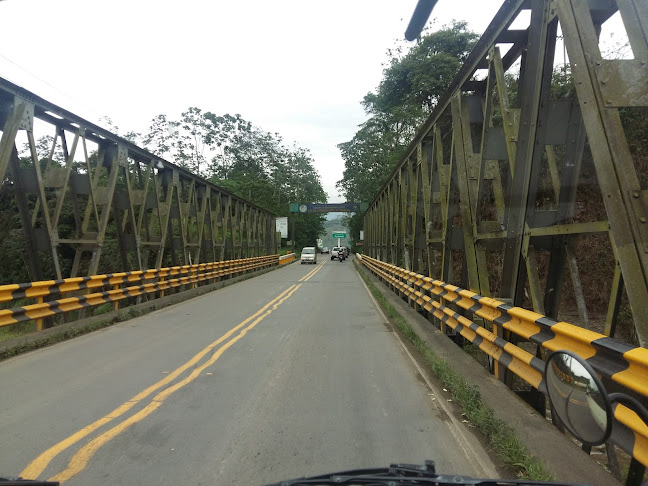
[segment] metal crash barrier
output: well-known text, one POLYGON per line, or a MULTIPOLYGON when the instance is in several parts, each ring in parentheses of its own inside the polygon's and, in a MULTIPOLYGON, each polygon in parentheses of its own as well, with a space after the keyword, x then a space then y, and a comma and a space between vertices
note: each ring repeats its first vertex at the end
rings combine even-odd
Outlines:
POLYGON ((281 265, 288 264, 294 261, 295 259, 295 253, 290 253, 286 255, 284 255, 279 257, 279 264, 281 265))
MULTIPOLYGON (((364 255, 358 255, 359 261, 403 297, 407 297, 411 305, 428 311, 443 332, 449 328, 469 341, 493 359, 495 364, 493 372, 501 379, 507 369, 543 393, 547 391, 543 378, 544 361, 513 343, 519 338, 536 344, 546 351, 570 350, 582 357, 599 373, 639 399, 648 397, 648 349, 631 345, 565 322, 559 322, 537 313, 496 300, 401 268, 364 255)), ((644 465, 648 465, 648 427, 633 411, 619 404, 614 411, 615 423, 611 440, 644 465)))
POLYGON ((159 293, 164 296, 165 291, 187 285, 193 288, 199 283, 226 277, 230 277, 250 271, 278 265, 280 261, 279 255, 265 256, 174 267, 63 279, 0 286, 0 305, 7 308, 0 311, 0 326, 8 326, 22 322, 33 320, 37 321, 37 330, 42 330, 42 320, 47 317, 109 303, 117 310, 119 301, 132 297, 159 293), (21 304, 24 299, 35 299, 35 304, 12 307, 10 303, 21 304), (64 296, 71 292, 87 291, 92 289, 96 292, 70 297, 64 296))

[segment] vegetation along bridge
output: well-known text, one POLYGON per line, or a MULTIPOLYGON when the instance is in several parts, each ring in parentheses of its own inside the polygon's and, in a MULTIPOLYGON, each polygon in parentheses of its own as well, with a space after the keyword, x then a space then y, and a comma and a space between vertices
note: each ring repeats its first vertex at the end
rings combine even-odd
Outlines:
MULTIPOLYGON (((620 389, 646 404, 648 396, 648 27, 648 4, 643 0, 506 0, 442 96, 430 101, 433 107, 378 192, 354 230, 365 229, 360 263, 460 345, 473 343, 491 372, 545 415, 545 386, 541 372, 547 352, 569 348, 588 360, 611 390, 620 389), (630 46, 623 56, 602 56, 599 39, 605 24, 615 19, 624 28, 630 46)), ((35 320, 39 329, 90 315, 100 306, 132 305, 292 261, 295 255, 279 256, 274 213, 0 78, 0 163, 3 266, 25 261, 31 283, 0 285, 0 327, 35 320), (44 147, 35 132, 51 133, 44 147)), ((648 427, 629 408, 617 405, 611 443, 632 457, 629 484, 639 484, 648 463, 648 427)), ((617 469, 614 446, 606 448, 611 469, 617 469)))

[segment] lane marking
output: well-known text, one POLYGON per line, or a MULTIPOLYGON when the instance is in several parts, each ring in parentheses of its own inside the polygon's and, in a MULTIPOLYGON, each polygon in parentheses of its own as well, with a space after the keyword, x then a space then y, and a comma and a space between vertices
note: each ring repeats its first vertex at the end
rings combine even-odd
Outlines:
POLYGON ((299 278, 298 282, 302 282, 304 281, 317 271, 323 264, 317 264, 315 268, 310 271, 304 276, 300 279, 299 278))
POLYGON ((206 354, 241 328, 261 314, 295 287, 294 284, 256 312, 198 353, 188 361, 161 380, 147 388, 108 414, 51 447, 36 458, 20 473, 20 477, 36 479, 57 455, 76 443, 107 423, 121 416, 142 400, 160 388, 168 384, 189 368, 201 360, 206 354))
POLYGON ((92 440, 84 446, 73 456, 65 470, 49 479, 49 481, 58 481, 63 482, 71 478, 83 470, 98 449, 132 425, 142 420, 159 408, 166 399, 174 393, 196 379, 202 371, 215 363, 227 349, 243 337, 261 321, 275 310, 298 290, 301 285, 293 286, 291 291, 278 301, 273 304, 271 309, 267 310, 253 321, 250 325, 241 330, 239 334, 219 348, 208 361, 198 367, 187 377, 157 394, 147 406, 111 429, 92 440))
MULTIPOLYGON (((471 439, 466 436, 463 425, 459 420, 455 418, 454 413, 442 400, 434 400, 434 406, 440 406, 449 418, 454 427, 448 427, 458 444, 463 450, 467 458, 473 456, 483 472, 483 477, 495 477, 498 475, 496 467, 487 455, 483 458, 479 455, 472 445, 475 439, 471 439)), ((428 388, 435 396, 444 396, 429 379, 426 371, 422 368, 414 357, 407 348, 402 340, 383 311, 379 304, 360 275, 358 275, 362 283, 383 320, 394 331, 392 333, 418 372, 425 382, 428 388)))
POLYGON ((307 274, 305 276, 298 280, 298 282, 304 282, 308 280, 318 272, 322 268, 325 263, 322 263, 317 265, 315 269, 312 270, 307 274))
POLYGON ((323 262, 322 264, 317 267, 312 273, 305 278, 304 277, 303 281, 307 281, 311 278, 318 272, 320 271, 324 264, 323 262))

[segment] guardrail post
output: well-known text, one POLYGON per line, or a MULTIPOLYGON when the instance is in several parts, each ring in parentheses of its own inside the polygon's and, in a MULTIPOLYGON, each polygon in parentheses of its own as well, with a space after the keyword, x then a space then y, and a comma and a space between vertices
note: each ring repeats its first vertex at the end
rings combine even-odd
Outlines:
MULTIPOLYGON (((119 302, 120 301, 116 300, 114 301, 113 302, 113 308, 115 311, 119 309, 119 302)), ((114 290, 118 290, 120 285, 116 284, 112 286, 113 291, 114 290)))
MULTIPOLYGON (((504 365, 497 360, 495 360, 493 364, 493 371, 497 379, 503 382, 508 387, 512 389, 513 373, 504 365)), ((506 330, 495 322, 493 322, 493 333, 497 335, 498 337, 515 344, 515 336, 511 332, 506 330)), ((498 299, 507 304, 512 305, 512 299, 498 299)))
MULTIPOLYGON (((37 319, 36 320, 36 330, 38 331, 42 331, 43 329, 43 318, 39 318, 37 319)), ((39 296, 38 298, 37 296, 37 302, 38 304, 42 304, 44 301, 44 300, 43 296, 39 296)))
MULTIPOLYGON (((498 360, 495 367, 495 376, 501 381, 509 388, 512 389, 513 376, 510 372, 505 365, 504 365, 498 360)), ((494 326, 497 330, 497 336, 507 341, 509 341, 511 334, 510 332, 505 330, 500 326, 494 326)))

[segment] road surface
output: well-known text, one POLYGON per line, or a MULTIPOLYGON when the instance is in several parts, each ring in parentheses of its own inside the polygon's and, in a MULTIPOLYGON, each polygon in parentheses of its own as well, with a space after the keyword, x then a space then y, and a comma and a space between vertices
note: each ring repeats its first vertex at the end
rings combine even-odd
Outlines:
POLYGON ((1 404, 0 421, 0 474, 64 481, 66 485, 131 484, 150 485, 185 484, 252 485, 351 468, 385 466, 392 462, 422 463, 426 459, 435 459, 438 471, 483 477, 497 474, 471 429, 447 413, 446 392, 430 389, 367 292, 351 261, 331 261, 321 254, 318 265, 293 264, 166 309, 0 363, 1 404))

